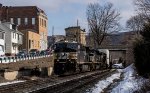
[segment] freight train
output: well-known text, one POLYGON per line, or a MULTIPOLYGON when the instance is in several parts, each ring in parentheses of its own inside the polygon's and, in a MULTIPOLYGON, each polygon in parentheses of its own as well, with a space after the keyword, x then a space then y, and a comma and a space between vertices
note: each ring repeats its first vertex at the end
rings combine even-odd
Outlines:
POLYGON ((90 47, 87 47, 81 44, 76 42, 61 41, 54 44, 54 73, 57 75, 63 75, 67 73, 67 74, 70 73, 80 72, 87 71, 91 71, 93 70, 107 68, 106 55, 106 54, 95 49, 91 49, 90 47))

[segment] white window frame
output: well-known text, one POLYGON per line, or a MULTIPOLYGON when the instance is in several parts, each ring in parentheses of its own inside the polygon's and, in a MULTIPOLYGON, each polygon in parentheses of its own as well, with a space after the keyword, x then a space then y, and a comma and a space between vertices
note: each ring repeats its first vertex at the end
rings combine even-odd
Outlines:
POLYGON ((27 25, 28 25, 28 18, 25 18, 24 20, 24 24, 27 25))
POLYGON ((35 18, 32 18, 32 25, 35 25, 35 18))
POLYGON ((14 21, 14 18, 10 18, 10 21, 13 25, 14 21))
POLYGON ((17 24, 20 25, 21 23, 21 18, 17 18, 17 24))

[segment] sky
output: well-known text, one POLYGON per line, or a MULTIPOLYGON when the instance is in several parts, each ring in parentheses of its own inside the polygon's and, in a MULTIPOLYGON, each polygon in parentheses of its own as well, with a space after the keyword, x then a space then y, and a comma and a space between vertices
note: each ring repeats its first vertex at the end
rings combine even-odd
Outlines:
MULTIPOLYGON (((52 35, 52 27, 54 27, 54 34, 57 35, 65 35, 65 28, 73 26, 77 26, 77 19, 80 27, 81 26, 82 29, 86 29, 86 32, 88 32, 88 25, 86 15, 86 11, 88 4, 93 3, 98 3, 102 5, 106 4, 107 2, 111 2, 114 6, 115 9, 119 12, 120 12, 121 16, 120 24, 125 28, 125 24, 126 22, 130 17, 135 15, 135 11, 134 13, 135 8, 134 5, 133 0, 0 0, 0 3, 4 5, 5 6, 37 6, 46 12, 46 13, 48 17, 48 31, 49 35, 52 35)), ((124 31, 123 28, 122 31, 124 31)))

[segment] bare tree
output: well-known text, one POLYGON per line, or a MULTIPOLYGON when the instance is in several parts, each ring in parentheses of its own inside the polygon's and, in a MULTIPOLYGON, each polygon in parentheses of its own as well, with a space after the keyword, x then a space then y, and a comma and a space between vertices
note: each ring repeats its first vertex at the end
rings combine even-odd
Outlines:
POLYGON ((87 13, 87 19, 89 27, 89 32, 93 38, 95 45, 100 46, 102 42, 107 35, 108 34, 119 30, 120 24, 119 26, 120 13, 119 13, 113 8, 113 4, 112 3, 108 3, 103 6, 99 5, 101 4, 96 3, 94 4, 90 4, 88 5, 86 15, 87 13))
POLYGON ((146 19, 150 22, 150 0, 135 0, 135 5, 137 6, 138 10, 145 18, 146 19))
POLYGON ((144 18, 145 17, 141 14, 133 16, 128 20, 127 20, 126 24, 127 28, 128 28, 132 31, 137 31, 138 34, 141 30, 142 30, 144 25, 146 21, 144 18))

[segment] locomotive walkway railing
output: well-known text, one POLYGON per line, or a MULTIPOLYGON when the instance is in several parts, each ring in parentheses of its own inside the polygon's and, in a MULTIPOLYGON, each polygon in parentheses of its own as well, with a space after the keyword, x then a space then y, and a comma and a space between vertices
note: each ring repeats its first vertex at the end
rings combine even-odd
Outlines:
POLYGON ((32 60, 42 58, 48 57, 52 56, 52 54, 46 55, 42 55, 38 54, 40 55, 34 55, 20 56, 14 56, 4 57, 0 57, 0 63, 7 63, 16 62, 28 60, 32 60))

